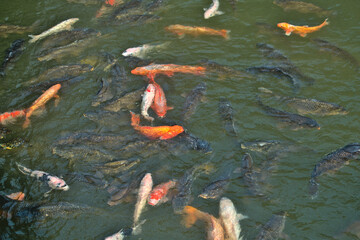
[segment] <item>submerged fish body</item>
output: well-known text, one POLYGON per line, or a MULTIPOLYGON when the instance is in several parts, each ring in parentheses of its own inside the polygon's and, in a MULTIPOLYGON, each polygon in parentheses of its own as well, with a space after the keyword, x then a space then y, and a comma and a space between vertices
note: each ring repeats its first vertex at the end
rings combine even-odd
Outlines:
POLYGON ((5 69, 8 64, 8 63, 13 61, 20 56, 23 51, 23 46, 25 41, 23 39, 19 39, 12 42, 12 43, 10 47, 5 51, 5 56, 3 61, 0 67, 0 76, 4 76, 5 74, 5 69))
POLYGON ((224 227, 226 239, 229 240, 239 240, 243 239, 240 237, 241 231, 241 227, 239 221, 244 219, 247 218, 247 217, 237 212, 233 203, 231 200, 225 197, 222 197, 219 204, 219 215, 221 220, 224 227))
POLYGON ((315 128, 320 129, 320 127, 318 123, 314 120, 308 117, 307 117, 300 115, 279 110, 268 106, 263 104, 260 100, 259 103, 260 105, 268 115, 277 118, 279 121, 284 123, 288 125, 293 129, 295 130, 305 128, 315 128))
POLYGON ((87 72, 93 71, 94 69, 91 65, 85 64, 72 64, 70 65, 62 65, 58 66, 48 69, 40 74, 37 78, 34 78, 28 82, 31 83, 47 81, 53 79, 65 78, 70 77, 75 77, 87 72))
POLYGON ((285 35, 288 36, 290 36, 292 32, 293 33, 300 35, 302 37, 306 37, 307 35, 308 34, 319 30, 323 27, 327 25, 329 25, 328 19, 324 19, 326 20, 321 24, 317 26, 312 27, 306 26, 298 26, 294 25, 284 22, 278 23, 277 26, 285 31, 285 35))
POLYGON ((253 141, 241 143, 241 148, 243 149, 247 149, 252 151, 259 152, 266 154, 270 154, 280 150, 282 148, 283 144, 281 141, 273 140, 255 140, 257 141, 253 141))
POLYGON ((5 24, 0 24, 0 36, 3 37, 8 37, 9 34, 22 34, 26 32, 30 32, 34 29, 33 28, 32 26, 21 26, 5 24))
POLYGON ((146 58, 149 53, 154 52, 165 48, 171 43, 167 42, 163 42, 165 43, 153 44, 145 44, 138 47, 129 48, 125 50, 122 54, 123 56, 127 57, 129 56, 138 57, 142 59, 146 58))
POLYGON ((187 228, 191 227, 197 220, 198 219, 203 221, 206 223, 207 233, 207 240, 224 240, 224 230, 221 224, 221 221, 213 216, 207 213, 201 211, 195 208, 190 206, 186 206, 183 211, 185 215, 184 221, 187 228))
POLYGON ((96 36, 100 36, 102 34, 101 33, 93 29, 89 29, 85 28, 87 29, 81 29, 67 30, 56 33, 46 38, 41 44, 41 52, 47 49, 56 48, 58 47, 67 45, 76 41, 79 41, 83 39, 96 36))
POLYGON ((317 178, 322 175, 327 173, 336 171, 342 167, 350 161, 350 160, 359 158, 360 152, 360 143, 351 143, 325 156, 320 162, 316 164, 311 174, 310 185, 310 194, 314 197, 317 193, 318 187, 317 178))
POLYGON ((302 13, 312 13, 316 14, 320 16, 327 16, 331 14, 333 12, 324 9, 311 3, 295 0, 276 0, 272 3, 281 7, 286 11, 296 11, 302 13))
POLYGON ((212 29, 213 28, 194 26, 196 27, 190 26, 186 26, 178 24, 174 25, 170 25, 164 28, 168 31, 178 35, 179 37, 183 37, 185 35, 199 36, 200 35, 214 35, 221 36, 226 39, 230 39, 229 35, 230 31, 224 29, 220 30, 212 29))
POLYGON ((56 33, 66 30, 70 30, 72 29, 72 25, 75 23, 80 19, 78 18, 73 18, 66 20, 58 24, 44 32, 38 35, 29 35, 30 38, 29 43, 33 43, 39 40, 56 33))
POLYGON ((213 0, 212 4, 211 5, 208 9, 203 9, 205 10, 204 14, 204 18, 207 19, 216 15, 220 15, 224 13, 218 10, 220 4, 219 0, 213 0))
POLYGON ((114 95, 111 90, 110 83, 109 83, 111 80, 105 78, 101 78, 101 87, 95 97, 91 105, 94 107, 98 106, 102 103, 112 99, 114 96, 114 95))
POLYGON ((164 91, 160 85, 153 81, 152 84, 154 86, 155 90, 154 100, 152 103, 151 107, 155 113, 156 113, 159 118, 164 118, 168 110, 170 110, 174 108, 172 107, 167 106, 167 102, 164 91))
POLYGON ((150 83, 145 90, 143 96, 141 106, 141 115, 146 119, 153 122, 154 118, 150 117, 148 113, 148 109, 150 108, 153 103, 155 96, 155 91, 156 89, 154 85, 150 83))
POLYGON ((285 103, 290 107, 295 110, 300 114, 310 114, 323 116, 328 115, 344 115, 348 113, 346 109, 342 107, 337 104, 321 101, 314 99, 291 97, 275 95, 271 90, 262 87, 258 89, 263 93, 268 94, 285 103))
POLYGON ((190 92, 186 98, 183 109, 183 118, 185 121, 187 120, 194 114, 197 107, 201 100, 204 96, 206 91, 206 84, 207 83, 203 82, 199 84, 190 92))
POLYGON ((348 52, 346 50, 342 49, 331 43, 325 40, 324 40, 316 38, 315 39, 311 39, 312 43, 316 44, 322 52, 323 51, 327 51, 349 62, 356 68, 360 68, 360 65, 358 60, 348 52))
POLYGON ((65 191, 69 190, 69 187, 64 180, 58 177, 54 176, 42 171, 34 170, 34 171, 23 166, 17 163, 18 168, 21 173, 22 171, 22 173, 36 178, 36 179, 47 183, 50 188, 57 190, 61 190, 65 191))
POLYGON ((237 136, 237 133, 235 129, 233 114, 233 109, 230 102, 226 98, 222 97, 219 99, 218 110, 218 111, 222 119, 223 119, 226 132, 230 134, 232 136, 237 136))
POLYGON ((145 88, 141 88, 132 92, 126 93, 118 98, 111 101, 104 106, 104 110, 115 112, 118 112, 123 109, 131 110, 137 107, 137 103, 141 101, 141 96, 144 92, 145 88))
POLYGON ((216 199, 223 195, 226 189, 229 184, 230 178, 226 178, 224 179, 217 180, 215 181, 210 183, 206 186, 203 188, 202 193, 198 196, 205 199, 216 199))
POLYGON ((274 214, 266 224, 261 228, 260 232, 255 239, 258 240, 276 240, 283 236, 283 231, 285 227, 285 222, 286 214, 285 212, 281 212, 277 214, 274 214))
POLYGON ((242 168, 243 180, 249 191, 251 195, 258 196, 263 196, 265 195, 259 184, 259 180, 260 172, 253 168, 253 162, 252 158, 250 154, 246 153, 244 155, 242 159, 242 168))

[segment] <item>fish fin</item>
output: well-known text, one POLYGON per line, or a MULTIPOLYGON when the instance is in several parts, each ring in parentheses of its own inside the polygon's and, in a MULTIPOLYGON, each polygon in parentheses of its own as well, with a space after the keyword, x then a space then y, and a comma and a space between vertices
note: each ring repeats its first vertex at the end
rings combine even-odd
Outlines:
POLYGON ((308 35, 305 33, 301 33, 300 36, 302 37, 306 37, 308 35))
POLYGON ((131 118, 131 124, 134 128, 134 126, 138 126, 140 123, 140 117, 139 115, 134 113, 131 111, 130 110, 131 118))
POLYGON ((327 17, 323 23, 323 25, 329 25, 331 23, 327 20, 329 19, 327 17))
POLYGON ((24 122, 22 127, 25 129, 26 128, 30 125, 30 119, 27 117, 24 122))
POLYGON ((259 87, 258 89, 260 92, 273 95, 274 93, 270 90, 266 88, 262 87, 259 87))
POLYGON ((291 30, 286 30, 285 33, 286 36, 290 36, 292 32, 291 30))
POLYGON ((185 206, 183 212, 186 214, 183 220, 183 223, 187 229, 188 228, 192 226, 192 225, 196 223, 197 219, 196 212, 199 211, 195 208, 191 206, 185 206))
POLYGON ((51 189, 45 193, 44 196, 44 197, 48 197, 50 193, 51 193, 53 189, 51 189))
POLYGON ((207 8, 203 8, 204 12, 205 11, 209 10, 207 8))
POLYGON ((240 221, 244 219, 247 219, 249 217, 240 213, 238 213, 237 216, 237 220, 240 221))
POLYGON ((180 32, 176 32, 177 36, 180 38, 184 38, 185 34, 180 32))
POLYGON ((8 198, 16 201, 23 201, 25 196, 26 195, 22 192, 15 192, 17 193, 13 193, 5 196, 8 198))
POLYGON ((137 225, 133 227, 132 231, 132 235, 136 235, 140 234, 142 230, 141 227, 146 221, 146 219, 145 219, 142 221, 137 225))
POLYGON ((31 39, 30 38, 29 43, 33 43, 37 41, 38 39, 36 35, 28 35, 31 39))
POLYGON ((31 172, 31 170, 25 167, 18 163, 16 163, 17 167, 18 167, 19 171, 26 175, 29 175, 31 172))
POLYGON ((230 38, 229 33, 230 35, 230 30, 227 30, 223 29, 219 31, 221 31, 221 37, 222 35, 225 39, 229 40, 230 38))
POLYGON ((172 106, 167 106, 167 110, 171 110, 175 108, 172 106))
POLYGON ((168 73, 164 73, 169 77, 175 76, 174 75, 174 73, 172 72, 166 72, 168 73))
POLYGON ((221 15, 225 13, 221 11, 217 11, 216 10, 215 15, 221 15))
POLYGON ((57 107, 59 103, 60 99, 60 96, 59 95, 55 95, 54 98, 55 98, 55 102, 54 103, 55 107, 57 107))
POLYGON ((163 140, 167 140, 172 138, 175 136, 166 133, 166 134, 163 135, 158 139, 163 140))
POLYGON ((154 79, 156 75, 157 74, 151 72, 147 74, 147 76, 149 79, 149 83, 155 83, 154 79))

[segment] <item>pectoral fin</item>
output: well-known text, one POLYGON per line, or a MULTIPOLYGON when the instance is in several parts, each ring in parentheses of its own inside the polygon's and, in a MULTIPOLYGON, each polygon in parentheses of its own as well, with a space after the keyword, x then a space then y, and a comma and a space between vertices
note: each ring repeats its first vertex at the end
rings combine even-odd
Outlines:
POLYGON ((216 10, 215 15, 221 15, 225 13, 221 11, 217 11, 216 10))
POLYGON ((287 30, 286 32, 285 30, 285 35, 288 36, 290 36, 292 32, 291 30, 287 30))
POLYGON ((308 35, 305 33, 301 33, 300 36, 302 37, 306 37, 308 35))

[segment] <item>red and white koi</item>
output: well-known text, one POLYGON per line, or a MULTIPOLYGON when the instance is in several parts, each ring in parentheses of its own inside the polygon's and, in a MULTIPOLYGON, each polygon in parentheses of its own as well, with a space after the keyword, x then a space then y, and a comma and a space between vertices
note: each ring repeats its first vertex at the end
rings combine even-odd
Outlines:
POLYGON ((167 103, 164 91, 163 90, 160 85, 153 81, 152 81, 155 88, 155 94, 153 103, 151 106, 151 107, 154 111, 160 118, 164 118, 168 110, 170 110, 174 108, 172 107, 167 106, 167 103))
POLYGON ((148 204, 154 206, 161 203, 165 202, 169 199, 166 198, 167 192, 168 194, 169 189, 174 188, 176 184, 176 181, 171 180, 167 182, 157 185, 151 192, 148 199, 148 204))
POLYGON ((17 118, 24 117, 26 115, 26 111, 24 110, 17 110, 10 112, 6 112, 0 115, 0 124, 5 125, 14 122, 17 118))

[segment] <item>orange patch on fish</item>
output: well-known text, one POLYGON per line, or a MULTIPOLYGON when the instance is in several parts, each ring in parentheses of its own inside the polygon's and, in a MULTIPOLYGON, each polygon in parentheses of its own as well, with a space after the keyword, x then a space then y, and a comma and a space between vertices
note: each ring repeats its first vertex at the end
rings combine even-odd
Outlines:
POLYGON ((23 201, 25 197, 25 194, 22 192, 15 192, 17 193, 13 193, 5 196, 8 197, 10 199, 17 201, 23 201))
POLYGON ((285 22, 279 23, 278 22, 277 26, 285 31, 285 35, 289 36, 292 33, 294 33, 304 37, 309 33, 311 33, 319 30, 323 27, 327 25, 329 25, 328 19, 324 19, 326 20, 321 24, 317 26, 312 27, 304 26, 296 26, 285 22))

